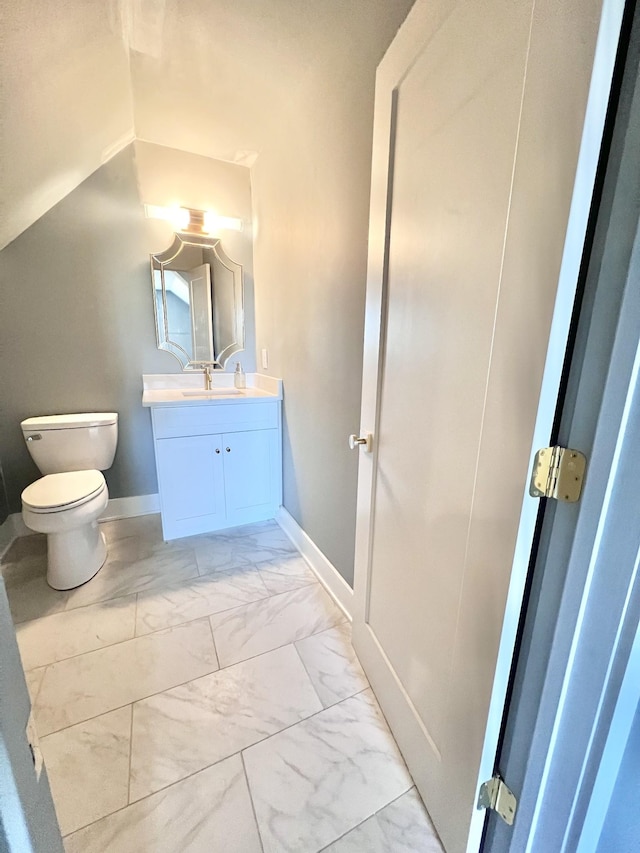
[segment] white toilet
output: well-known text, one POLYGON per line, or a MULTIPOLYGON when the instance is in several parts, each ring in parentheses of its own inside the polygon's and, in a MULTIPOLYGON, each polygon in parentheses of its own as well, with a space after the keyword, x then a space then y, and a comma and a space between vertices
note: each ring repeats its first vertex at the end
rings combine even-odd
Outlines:
POLYGON ((117 413, 88 413, 28 418, 20 423, 31 457, 44 476, 22 491, 22 514, 25 524, 32 530, 48 534, 48 562, 47 581, 54 589, 65 590, 79 586, 93 577, 105 562, 107 552, 104 536, 99 530, 97 519, 107 506, 108 490, 102 472, 112 465, 117 443, 117 413))

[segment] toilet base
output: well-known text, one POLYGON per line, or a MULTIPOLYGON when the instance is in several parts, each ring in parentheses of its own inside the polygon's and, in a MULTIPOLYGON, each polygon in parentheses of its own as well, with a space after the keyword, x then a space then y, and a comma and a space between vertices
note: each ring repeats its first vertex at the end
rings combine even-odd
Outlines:
POLYGON ((49 533, 47 537, 48 557, 47 582, 55 590, 69 590, 84 584, 98 572, 106 560, 107 550, 104 534, 100 530, 96 520, 80 527, 65 531, 49 533))

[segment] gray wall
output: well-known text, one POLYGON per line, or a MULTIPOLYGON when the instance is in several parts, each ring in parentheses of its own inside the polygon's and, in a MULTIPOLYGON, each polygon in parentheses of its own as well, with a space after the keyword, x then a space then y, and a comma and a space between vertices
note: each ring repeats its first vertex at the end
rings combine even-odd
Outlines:
MULTIPOLYGON (((171 355, 157 351, 148 253, 165 249, 171 244, 170 225, 144 220, 132 145, 128 147, 99 169, 0 253, 0 339, 4 345, 0 376, 2 419, 0 423, 0 454, 4 467, 10 511, 19 512, 21 490, 40 475, 28 455, 19 426, 24 417, 76 411, 119 411, 119 442, 114 466, 106 474, 111 498, 155 493, 157 489, 149 412, 141 407, 142 373, 177 373, 181 367, 171 355)), ((242 172, 249 197, 249 171, 233 165, 242 172)), ((176 181, 175 174, 166 172, 167 180, 176 181)))
POLYGON ((9 508, 6 491, 4 475, 1 458, 0 460, 0 526, 6 520, 9 514, 9 508))
POLYGON ((315 54, 281 105, 281 122, 261 152, 252 170, 256 236, 254 248, 256 283, 257 349, 269 348, 269 372, 283 378, 285 392, 284 505, 350 584, 353 580, 357 466, 357 454, 348 450, 347 436, 359 429, 375 68, 411 6, 411 1, 377 2, 345 4, 333 9, 332 41, 315 54))

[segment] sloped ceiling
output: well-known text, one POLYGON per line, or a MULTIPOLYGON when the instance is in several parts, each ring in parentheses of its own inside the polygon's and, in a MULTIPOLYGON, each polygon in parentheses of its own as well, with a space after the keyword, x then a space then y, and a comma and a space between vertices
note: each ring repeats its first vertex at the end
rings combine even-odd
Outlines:
POLYGON ((13 3, 3 3, 2 46, 0 53, 0 182, 0 248, 5 246, 81 182, 133 136, 133 105, 129 64, 116 7, 110 7, 107 3, 82 0, 18 0, 13 3))
MULTIPOLYGON (((19 0, 5 6, 5 41, 0 61, 3 82, 0 151, 3 190, 0 202, 0 247, 6 245, 134 137, 211 157, 251 165, 282 120, 298 90, 333 64, 344 65, 351 49, 356 57, 358 39, 370 40, 378 26, 399 25, 412 0, 242 0, 102 0, 19 0)), ((340 97, 339 86, 326 97, 340 97)))

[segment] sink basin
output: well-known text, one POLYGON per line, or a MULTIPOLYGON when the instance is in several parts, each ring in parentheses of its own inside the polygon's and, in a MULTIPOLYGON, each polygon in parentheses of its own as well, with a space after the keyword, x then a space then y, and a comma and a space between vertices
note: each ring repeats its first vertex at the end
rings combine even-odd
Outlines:
POLYGON ((186 390, 181 392, 184 397, 211 397, 218 396, 239 395, 243 393, 242 390, 234 388, 214 388, 209 390, 201 389, 186 390))

